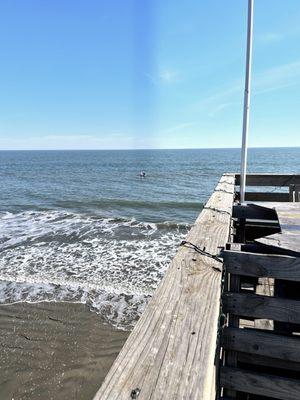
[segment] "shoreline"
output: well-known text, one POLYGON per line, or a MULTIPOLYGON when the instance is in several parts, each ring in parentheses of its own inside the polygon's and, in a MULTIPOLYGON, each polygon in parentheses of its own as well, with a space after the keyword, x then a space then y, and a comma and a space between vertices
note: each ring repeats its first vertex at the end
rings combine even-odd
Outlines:
POLYGON ((67 398, 71 400, 91 400, 97 391, 128 336, 129 332, 118 330, 105 323, 97 314, 89 310, 86 305, 79 303, 58 302, 22 303, 0 305, 0 399, 29 400, 45 399, 62 400, 67 398))

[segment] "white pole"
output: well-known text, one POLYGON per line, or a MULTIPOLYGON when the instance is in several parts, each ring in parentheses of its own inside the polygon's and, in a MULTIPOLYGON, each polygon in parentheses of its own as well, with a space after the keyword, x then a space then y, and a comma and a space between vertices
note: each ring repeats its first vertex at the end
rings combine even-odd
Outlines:
POLYGON ((244 101, 243 124, 242 148, 241 161, 240 189, 240 201, 241 203, 245 201, 246 172, 247 164, 247 151, 248 135, 249 121, 250 99, 250 90, 251 72, 252 50, 253 19, 253 8, 254 0, 248 0, 248 16, 247 39, 246 69, 245 84, 244 101))

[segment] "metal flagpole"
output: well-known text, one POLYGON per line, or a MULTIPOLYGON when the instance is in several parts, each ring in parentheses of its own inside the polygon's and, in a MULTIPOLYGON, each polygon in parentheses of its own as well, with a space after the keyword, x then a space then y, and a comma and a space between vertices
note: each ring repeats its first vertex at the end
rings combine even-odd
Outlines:
POLYGON ((242 147, 241 160, 241 164, 240 187, 240 201, 241 203, 245 201, 246 172, 247 166, 247 151, 248 135, 249 121, 250 99, 250 90, 251 72, 252 50, 253 19, 253 10, 254 0, 248 0, 248 16, 247 39, 246 67, 245 85, 244 100, 243 125, 242 147))

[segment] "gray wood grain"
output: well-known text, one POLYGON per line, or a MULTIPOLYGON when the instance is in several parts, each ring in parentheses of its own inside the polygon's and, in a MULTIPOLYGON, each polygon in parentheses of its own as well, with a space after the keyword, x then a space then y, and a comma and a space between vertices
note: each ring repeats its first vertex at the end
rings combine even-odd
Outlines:
POLYGON ((251 329, 229 328, 225 328, 222 337, 222 343, 225 349, 266 356, 300 363, 300 336, 289 337, 284 335, 279 335, 272 333, 262 332, 257 330, 251 329))
MULTIPOLYGON (((102 386, 95 396, 94 400, 129 400, 132 390, 138 388, 140 392, 138 400, 210 399, 215 399, 215 358, 220 302, 221 274, 222 264, 211 258, 202 255, 189 248, 182 246, 178 251, 157 290, 128 339, 106 378, 102 386)), ((234 175, 227 174, 222 177, 216 189, 201 213, 189 234, 187 240, 213 254, 218 254, 221 247, 225 246, 229 236, 231 215, 234 191, 234 175)))
POLYGON ((244 293, 225 293, 223 296, 223 303, 225 312, 228 312, 239 316, 256 318, 271 319, 276 321, 294 323, 300 324, 300 301, 281 298, 244 293))
POLYGON ((293 257, 284 255, 268 254, 261 254, 255 253, 225 250, 222 253, 227 272, 246 276, 259 277, 267 277, 295 281, 300 282, 300 257, 293 257))
POLYGON ((274 358, 267 356, 263 356, 255 354, 239 352, 238 355, 238 360, 240 363, 253 365, 258 366, 262 366, 281 369, 286 370, 295 371, 299 371, 300 373, 300 362, 295 362, 293 361, 274 358))
MULTIPOLYGON (((272 278, 259 278, 255 289, 255 293, 259 295, 272 296, 274 296, 274 279, 272 278)), ((258 319, 254 319, 254 327, 259 329, 272 330, 274 329, 274 321, 270 319, 262 318, 258 319)))
POLYGON ((226 388, 232 389, 249 393, 271 397, 276 399, 287 400, 300 400, 300 381, 295 379, 290 379, 277 376, 251 372, 243 370, 226 367, 221 368, 221 385, 226 388))
POLYGON ((281 230, 281 233, 278 233, 261 238, 255 240, 256 242, 268 247, 272 248, 276 248, 286 253, 298 255, 300 256, 300 202, 296 203, 287 203, 284 205, 280 203, 275 206, 281 230))

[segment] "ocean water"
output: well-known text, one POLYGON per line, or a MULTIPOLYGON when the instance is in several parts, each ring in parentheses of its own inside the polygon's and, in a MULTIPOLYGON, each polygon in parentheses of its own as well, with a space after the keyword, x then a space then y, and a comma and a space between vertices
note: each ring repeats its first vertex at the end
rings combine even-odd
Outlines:
MULTIPOLYGON (((173 255, 212 192, 222 173, 239 171, 240 153, 238 149, 201 149, 193 150, 76 151, 0 151, 0 303, 22 301, 69 301, 86 303, 108 322, 118 327, 127 329, 133 326, 164 274, 173 255), (140 169, 146 172, 146 179, 139 178, 140 169)), ((249 172, 300 173, 300 148, 249 149, 249 172)))

